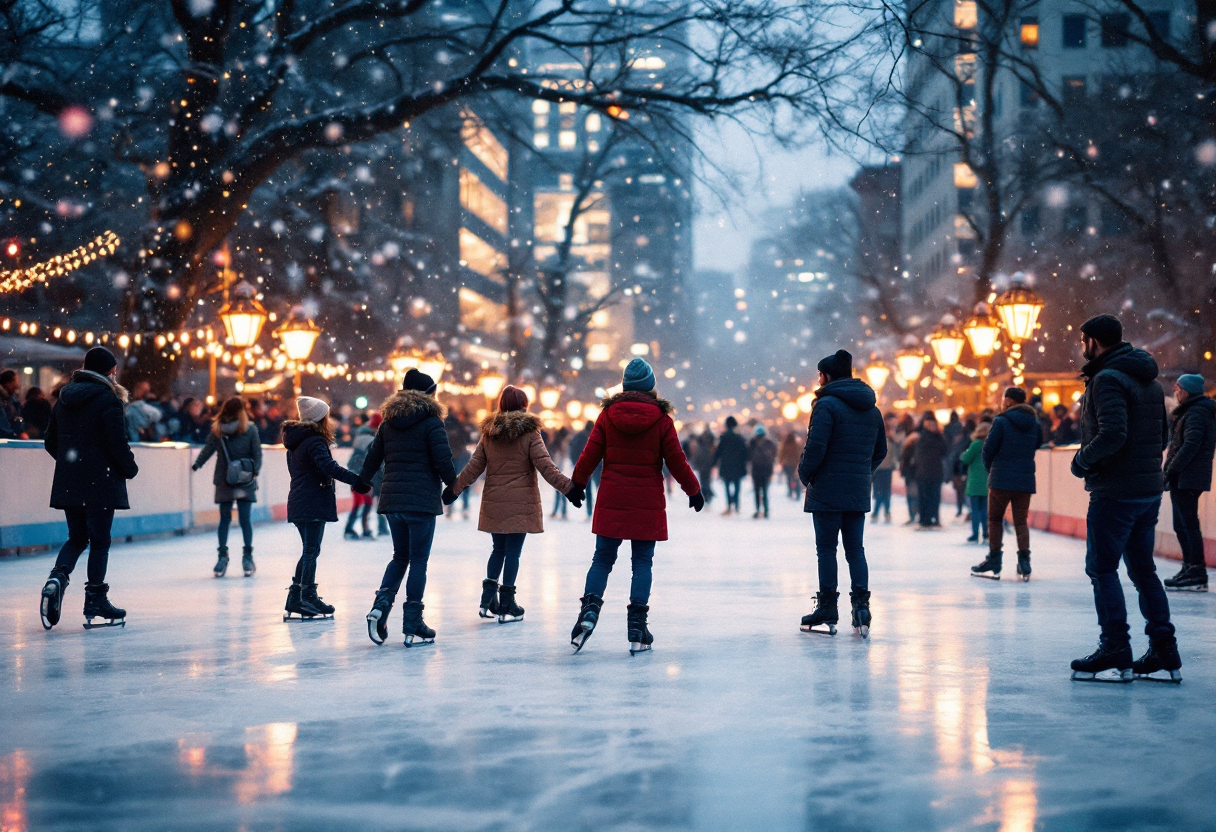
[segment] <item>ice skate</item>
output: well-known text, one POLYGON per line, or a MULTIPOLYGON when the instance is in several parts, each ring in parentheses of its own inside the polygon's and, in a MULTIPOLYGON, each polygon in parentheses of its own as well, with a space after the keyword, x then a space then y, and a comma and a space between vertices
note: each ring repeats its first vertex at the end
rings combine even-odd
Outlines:
POLYGON ((1133 679, 1133 661, 1130 647, 1112 649, 1100 644, 1097 650, 1088 656, 1071 662, 1072 680, 1111 683, 1130 683, 1133 679))
POLYGON ((866 590, 857 590, 850 592, 851 608, 852 606, 851 622, 855 633, 859 635, 864 639, 868 639, 871 621, 871 613, 869 608, 870 592, 866 590))
POLYGON ((256 565, 253 558, 253 547, 245 547, 243 552, 242 563, 242 568, 244 573, 244 577, 252 577, 256 571, 256 565))
POLYGON ((836 625, 838 621, 838 602, 839 592, 828 593, 820 592, 815 595, 815 606, 814 611, 802 618, 800 627, 803 632, 823 634, 834 636, 836 632, 836 625))
POLYGON ((1208 583, 1206 567, 1197 565, 1183 567, 1178 574, 1171 578, 1166 579, 1163 583, 1167 589, 1175 591, 1208 592, 1208 583))
POLYGON ((1181 662, 1175 639, 1171 637, 1168 641, 1152 642, 1146 652, 1138 659, 1133 662, 1132 671, 1135 679, 1180 684, 1183 679, 1180 672, 1181 662))
POLYGON ((498 623, 505 623, 522 620, 525 610, 515 603, 516 587, 503 585, 499 591, 498 614, 498 623))
POLYGON ((358 541, 360 538, 359 534, 352 528, 347 527, 344 531, 344 539, 350 541, 358 541))
POLYGON ((652 651, 653 637, 647 626, 647 614, 649 609, 648 605, 630 604, 627 608, 627 617, 628 639, 630 643, 630 654, 635 655, 641 652, 652 651))
POLYGON ((218 549, 218 555, 217 562, 213 568, 214 578, 223 578, 226 574, 229 562, 228 550, 225 546, 218 549))
POLYGON ((297 583, 293 583, 290 588, 285 607, 284 621, 323 620, 331 620, 332 616, 323 613, 303 598, 302 587, 297 583))
POLYGON ((421 616, 425 606, 420 602, 413 602, 407 601, 403 606, 403 625, 404 643, 407 648, 417 644, 433 644, 437 633, 433 630, 427 627, 421 616))
POLYGON ((1030 551, 1026 550, 1021 550, 1017 552, 1017 564, 1016 569, 1018 574, 1023 582, 1029 582, 1031 573, 1030 551))
POLYGON ((373 532, 369 529, 364 529, 362 533, 362 539, 367 540, 374 540, 375 536, 373 532))
POLYGON ((484 619, 489 619, 497 617, 499 610, 497 596, 499 586, 496 580, 486 578, 483 582, 483 588, 478 616, 484 619))
POLYGON ((68 574, 58 567, 51 569, 50 575, 41 592, 40 612, 42 623, 45 629, 49 630, 60 621, 63 597, 69 582, 68 574))
POLYGON ((598 621, 598 617, 602 607, 603 599, 598 596, 588 594, 579 599, 582 604, 578 618, 571 634, 571 643, 576 653, 580 651, 592 633, 598 621))
POLYGON ((318 610, 322 615, 332 617, 335 611, 335 606, 326 603, 319 597, 316 583, 302 586, 301 598, 304 602, 318 610))
POLYGON ((983 562, 975 566, 971 567, 971 573, 973 577, 982 578, 999 581, 1002 564, 1002 556, 1000 552, 990 552, 983 562))
POLYGON ((109 584, 102 583, 94 584, 85 585, 85 595, 84 614, 86 621, 83 626, 87 629, 116 626, 125 627, 126 610, 114 607, 108 599, 109 584), (93 624, 95 618, 107 619, 104 623, 93 624))
POLYGON ((380 589, 376 593, 372 608, 366 616, 369 638, 377 645, 384 643, 388 637, 387 621, 395 599, 395 592, 385 589, 380 589))

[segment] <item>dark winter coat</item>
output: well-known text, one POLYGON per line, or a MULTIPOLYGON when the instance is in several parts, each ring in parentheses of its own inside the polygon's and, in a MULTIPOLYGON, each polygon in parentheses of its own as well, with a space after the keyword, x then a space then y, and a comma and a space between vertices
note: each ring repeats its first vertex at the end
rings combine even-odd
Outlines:
MULTIPOLYGON (((663 464, 689 497, 702 489, 684 454, 671 416, 671 404, 648 393, 625 391, 605 400, 585 448, 576 465, 572 479, 585 486, 596 467, 603 461, 601 484, 595 500, 592 532, 611 538, 638 540, 668 540, 663 464)), ((744 451, 744 473, 746 469, 746 446, 738 439, 744 451)))
POLYGON ((943 481, 945 460, 949 457, 950 449, 944 437, 938 432, 932 432, 923 428, 918 431, 917 438, 912 448, 909 469, 912 478, 916 480, 932 480, 943 481))
POLYGON ((87 506, 118 509, 129 509, 126 481, 137 476, 138 468, 128 442, 124 416, 125 390, 104 376, 82 370, 74 373, 71 382, 61 390, 58 402, 53 410, 44 441, 46 451, 56 460, 50 506, 57 509, 87 506))
POLYGON ((316 522, 337 522, 335 479, 353 485, 359 482, 358 475, 340 465, 333 459, 328 441, 316 424, 311 422, 289 421, 283 424, 282 432, 290 477, 287 521, 293 523, 316 522))
POLYGON ((1042 433, 1040 423, 1034 408, 1026 404, 1016 404, 995 417, 988 436, 983 445, 983 464, 988 473, 987 488, 1036 494, 1036 474, 1035 455, 1041 444, 1042 433))
MULTIPOLYGON (((257 479, 262 465, 262 451, 259 432, 252 423, 248 423, 243 433, 230 432, 223 435, 227 454, 212 431, 193 465, 193 470, 198 471, 212 456, 216 455, 213 477, 216 503, 239 501, 256 502, 257 479), (227 483, 227 473, 229 460, 252 459, 255 479, 246 486, 232 486, 227 483)), ((239 423, 233 422, 228 424, 235 425, 239 423)))
POLYGON ((883 419, 877 407, 874 391, 860 379, 848 378, 830 382, 818 389, 809 424, 807 441, 798 468, 799 479, 808 487, 803 508, 806 512, 823 511, 869 512, 871 505, 872 474, 888 453, 883 419))
POLYGON ((750 467, 753 480, 764 482, 770 481, 773 474, 777 456, 777 445, 768 436, 757 436, 752 438, 748 444, 750 467))
POLYGON ((1164 468, 1164 476, 1167 488, 1171 490, 1210 491, 1213 472, 1213 457, 1216 452, 1216 400, 1197 395, 1189 398, 1175 409, 1171 418, 1170 440, 1164 468))
POLYGON ((1148 353, 1123 342, 1085 365, 1082 372, 1086 379, 1086 389, 1081 401, 1081 447, 1074 456, 1072 470, 1074 476, 1084 477, 1086 491, 1115 499, 1131 499, 1159 495, 1163 492, 1162 451, 1168 446, 1168 433, 1163 390, 1158 380, 1158 364, 1148 353))
POLYGON ((383 464, 384 469, 378 510, 380 514, 418 513, 436 515, 443 514, 441 494, 444 485, 455 485, 457 475, 443 420, 445 410, 434 398, 419 391, 398 391, 385 402, 381 409, 383 421, 368 451, 362 470, 363 477, 369 482, 383 464))
POLYGON ((731 428, 720 435, 714 457, 714 464, 718 466, 719 475, 723 481, 739 480, 746 476, 748 463, 748 450, 745 440, 731 428))

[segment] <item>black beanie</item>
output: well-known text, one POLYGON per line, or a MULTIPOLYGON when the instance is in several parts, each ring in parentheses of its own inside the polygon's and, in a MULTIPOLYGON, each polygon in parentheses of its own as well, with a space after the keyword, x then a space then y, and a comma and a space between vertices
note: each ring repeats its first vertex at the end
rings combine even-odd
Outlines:
POLYGON ((96 346, 87 351, 85 356, 83 369, 107 376, 117 365, 117 360, 109 350, 100 346, 96 346))
POLYGON ((437 384, 430 376, 425 374, 414 368, 410 368, 405 375, 402 389, 406 391, 412 390, 422 392, 429 395, 434 393, 437 388, 437 384))
POLYGON ((1004 392, 1004 398, 1010 399, 1020 404, 1025 403, 1027 399, 1026 393, 1022 388, 1016 387, 1008 387, 1004 392))
POLYGON ((852 355, 845 350, 841 349, 834 354, 821 360, 816 368, 834 380, 852 377, 852 355))
POLYGON ((1081 327, 1081 332, 1097 341, 1102 347, 1109 347, 1119 343, 1123 340, 1122 327, 1121 322, 1114 315, 1102 314, 1090 318, 1081 327))

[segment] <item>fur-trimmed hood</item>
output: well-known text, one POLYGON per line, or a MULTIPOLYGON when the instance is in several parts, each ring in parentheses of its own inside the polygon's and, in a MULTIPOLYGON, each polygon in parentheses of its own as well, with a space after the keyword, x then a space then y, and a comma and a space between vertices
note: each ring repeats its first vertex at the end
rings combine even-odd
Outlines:
POLYGON ((512 441, 541 429, 542 423, 538 416, 522 411, 505 411, 496 413, 481 422, 480 429, 483 436, 489 439, 497 441, 512 441))
POLYGON ((289 450, 293 450, 301 445, 305 440, 314 435, 326 438, 325 434, 319 424, 315 422, 294 420, 287 420, 282 425, 282 433, 284 446, 289 450))
POLYGON ((619 402, 637 402, 657 404, 664 415, 671 415, 674 411, 674 406, 666 400, 652 393, 633 391, 625 391, 603 399, 600 404, 601 410, 607 410, 610 406, 619 402))
POLYGON ((1018 430, 1024 433, 1034 430, 1040 430, 1038 413, 1030 404, 1019 403, 998 414, 996 418, 1005 418, 1018 430))
POLYGON ((390 423, 396 430, 405 430, 432 416, 442 420, 446 415, 446 410, 434 397, 419 391, 405 390, 394 394, 381 406, 381 414, 385 422, 390 423))

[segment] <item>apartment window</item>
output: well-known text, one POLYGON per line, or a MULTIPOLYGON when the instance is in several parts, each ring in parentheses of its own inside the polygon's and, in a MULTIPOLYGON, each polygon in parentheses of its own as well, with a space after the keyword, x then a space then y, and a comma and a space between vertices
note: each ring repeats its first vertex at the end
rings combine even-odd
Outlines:
POLYGON ((1032 108, 1038 105, 1040 97, 1037 89, 1024 81, 1019 83, 1019 103, 1022 108, 1032 108))
POLYGON ((573 114, 577 112, 578 105, 577 102, 567 101, 559 103, 559 113, 564 114, 573 114))
POLYGON ((1153 30, 1162 38, 1166 40, 1170 39, 1170 11, 1150 11, 1147 15, 1153 30))
POLYGON ((1087 209, 1085 205, 1072 205, 1064 209, 1062 220, 1062 229, 1065 237, 1074 238, 1081 236, 1086 232, 1088 221, 1087 209))
POLYGON ((601 114, 593 112, 588 114, 585 120, 585 130, 592 133, 601 131, 602 123, 601 114))
POLYGON ((548 128, 549 118, 547 114, 538 114, 534 116, 534 130, 545 130, 548 128))
POLYGON ((1039 44, 1039 22, 1037 17, 1022 17, 1020 21, 1020 39, 1023 48, 1028 50, 1033 49, 1037 49, 1039 44))
POLYGON ((538 149, 544 149, 550 147, 550 137, 548 132, 537 132, 534 136, 534 146, 538 149))
POLYGON ((549 113, 551 106, 550 102, 538 99, 532 102, 532 112, 535 114, 545 114, 549 113))
POLYGON ((1032 237, 1041 231, 1041 218, 1040 209, 1037 205, 1024 208, 1021 214, 1020 223, 1021 234, 1026 237, 1032 237))
POLYGON ((1086 48, 1086 28, 1087 20, 1085 15, 1063 15, 1062 42, 1063 49, 1086 48))
POLYGON ((1065 107, 1075 107, 1083 105, 1086 95, 1086 80, 1084 76, 1065 76, 1062 81, 1062 101, 1065 107))
POLYGON ((977 178, 970 166, 964 162, 954 163, 953 170, 954 183, 956 188, 965 189, 975 188, 978 184, 977 178))
POLYGON ((1129 43, 1129 31, 1131 20, 1130 15, 1125 13, 1102 14, 1100 21, 1101 27, 1101 44, 1103 48, 1119 48, 1126 47, 1129 43))
POLYGON ((959 29, 972 30, 977 27, 978 21, 977 3, 973 0, 956 0, 954 10, 954 21, 955 27, 959 29))
POLYGON ((559 148, 563 150, 571 150, 575 148, 577 143, 577 135, 575 131, 571 130, 563 130, 559 132, 558 141, 559 148))

